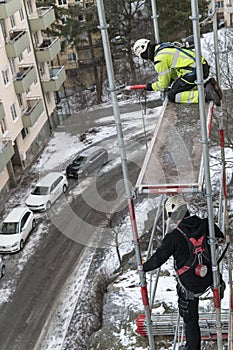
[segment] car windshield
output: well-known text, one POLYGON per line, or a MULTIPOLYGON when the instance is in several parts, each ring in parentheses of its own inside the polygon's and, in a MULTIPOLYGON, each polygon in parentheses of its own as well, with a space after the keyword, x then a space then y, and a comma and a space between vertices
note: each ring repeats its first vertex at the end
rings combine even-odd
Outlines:
POLYGON ((79 156, 72 162, 76 165, 80 165, 81 163, 85 163, 87 158, 83 156, 79 156))
POLYGON ((1 230, 1 233, 4 234, 15 234, 19 232, 19 223, 14 222, 10 222, 8 223, 3 223, 1 230))
POLYGON ((37 185, 31 193, 34 195, 47 195, 49 192, 49 187, 38 186, 37 185))

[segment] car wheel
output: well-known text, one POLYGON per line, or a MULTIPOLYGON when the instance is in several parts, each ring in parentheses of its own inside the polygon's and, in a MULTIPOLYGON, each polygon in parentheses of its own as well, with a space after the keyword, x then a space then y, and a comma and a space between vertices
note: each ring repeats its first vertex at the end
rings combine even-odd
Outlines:
POLYGON ((46 205, 46 210, 49 210, 51 207, 51 202, 49 200, 46 205))
POLYGON ((36 226, 36 221, 37 220, 33 219, 32 224, 32 228, 33 230, 36 226))
POLYGON ((66 193, 67 189, 67 185, 63 185, 63 193, 66 193))
POLYGON ((22 239, 20 242, 20 250, 22 250, 24 246, 24 241, 22 239))
POLYGON ((1 273, 1 279, 5 274, 5 266, 2 266, 1 273))

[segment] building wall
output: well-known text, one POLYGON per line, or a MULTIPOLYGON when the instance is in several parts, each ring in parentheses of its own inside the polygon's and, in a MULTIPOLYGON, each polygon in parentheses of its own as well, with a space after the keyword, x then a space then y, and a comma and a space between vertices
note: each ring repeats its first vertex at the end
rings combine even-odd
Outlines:
POLYGON ((225 23, 227 27, 232 27, 233 25, 233 0, 225 0, 224 3, 224 17, 225 23))
POLYGON ((0 102, 4 112, 0 117, 0 202, 3 194, 9 190, 10 186, 17 184, 18 174, 23 172, 34 160, 47 142, 52 130, 58 125, 58 120, 56 110, 56 92, 61 88, 54 83, 61 80, 51 77, 51 71, 59 72, 61 67, 54 67, 52 59, 45 59, 39 64, 36 56, 38 51, 47 53, 50 49, 49 45, 40 50, 40 48, 46 38, 44 33, 42 33, 44 24, 47 18, 54 18, 47 15, 52 13, 53 9, 43 7, 41 10, 36 8, 36 0, 25 2, 22 0, 17 0, 17 9, 9 18, 4 18, 4 6, 8 6, 14 2, 0 2, 0 9, 1 22, 0 31, 0 102), (31 29, 30 21, 41 19, 42 17, 44 22, 40 22, 41 29, 31 29), (12 145, 12 155, 9 153, 5 156, 6 143, 12 145), (37 102, 39 106, 38 112, 35 114, 37 102), (15 51, 9 51, 9 47, 13 47, 15 51), (21 41, 22 37, 26 38, 21 41))

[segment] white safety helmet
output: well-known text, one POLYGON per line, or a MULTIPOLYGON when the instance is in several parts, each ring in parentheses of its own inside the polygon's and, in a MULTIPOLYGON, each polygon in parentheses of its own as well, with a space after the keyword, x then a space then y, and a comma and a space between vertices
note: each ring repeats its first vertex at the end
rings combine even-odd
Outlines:
POLYGON ((136 41, 133 47, 133 48, 135 55, 141 58, 141 54, 147 50, 148 45, 150 41, 151 40, 145 39, 140 39, 136 41))
POLYGON ((187 204, 184 199, 180 196, 178 195, 176 195, 171 197, 166 201, 165 206, 166 212, 168 217, 172 217, 170 216, 175 212, 180 208, 180 210, 182 206, 183 208, 181 209, 186 209, 187 211, 187 204))

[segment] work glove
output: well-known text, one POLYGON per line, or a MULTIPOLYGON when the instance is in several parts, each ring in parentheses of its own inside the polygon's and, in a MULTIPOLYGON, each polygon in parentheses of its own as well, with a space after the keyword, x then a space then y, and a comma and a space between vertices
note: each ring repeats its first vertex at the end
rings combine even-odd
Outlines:
POLYGON ((153 91, 152 84, 150 83, 146 83, 146 85, 145 90, 148 91, 153 91))

